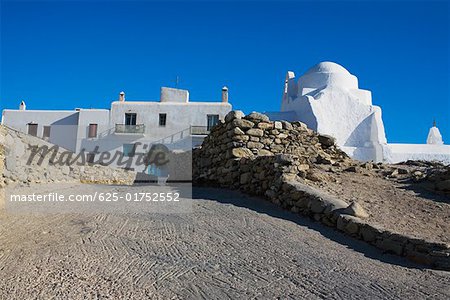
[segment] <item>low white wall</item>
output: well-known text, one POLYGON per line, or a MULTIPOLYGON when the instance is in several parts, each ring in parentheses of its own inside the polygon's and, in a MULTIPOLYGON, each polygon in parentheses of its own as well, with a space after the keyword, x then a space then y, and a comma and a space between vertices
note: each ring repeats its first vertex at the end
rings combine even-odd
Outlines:
POLYGON ((445 164, 450 164, 450 145, 442 145, 420 144, 387 144, 384 148, 384 161, 388 163, 396 163, 409 160, 439 161, 445 164))
POLYGON ((409 160, 437 161, 446 164, 450 164, 450 145, 440 145, 418 144, 385 144, 378 147, 340 147, 344 152, 352 158, 363 161, 371 161, 389 163, 397 163, 409 160))

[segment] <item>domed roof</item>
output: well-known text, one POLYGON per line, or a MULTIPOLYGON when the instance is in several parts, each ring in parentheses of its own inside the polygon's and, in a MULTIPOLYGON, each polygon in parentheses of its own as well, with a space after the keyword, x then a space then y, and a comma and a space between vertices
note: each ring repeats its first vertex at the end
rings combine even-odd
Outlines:
POLYGON ((305 74, 318 73, 335 73, 346 74, 350 74, 349 71, 340 65, 336 63, 326 61, 328 62, 322 62, 314 66, 308 70, 305 74))

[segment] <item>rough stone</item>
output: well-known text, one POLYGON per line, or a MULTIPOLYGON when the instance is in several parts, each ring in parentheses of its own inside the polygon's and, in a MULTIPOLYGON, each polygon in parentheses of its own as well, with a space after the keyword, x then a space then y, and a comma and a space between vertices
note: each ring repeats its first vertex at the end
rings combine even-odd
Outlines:
POLYGON ((328 148, 334 145, 335 145, 336 141, 337 140, 333 137, 328 135, 319 134, 318 137, 319 141, 323 148, 328 148))
POLYGON ((377 235, 377 231, 376 233, 371 226, 363 226, 360 231, 360 233, 364 241, 371 242, 375 241, 377 235))
POLYGON ((363 208, 360 204, 355 201, 353 201, 349 206, 342 211, 342 213, 360 218, 368 218, 369 216, 368 214, 363 208))
POLYGON ((70 171, 70 167, 66 165, 65 165, 61 167, 61 171, 63 175, 69 175, 70 171))
POLYGON ((265 146, 261 143, 257 142, 248 142, 247 145, 248 148, 251 149, 261 149, 265 146))
POLYGON ((326 208, 324 212, 326 215, 330 215, 330 216, 334 214, 334 212, 341 210, 347 207, 348 205, 345 201, 332 197, 326 197, 324 200, 326 204, 326 208))
POLYGON ((259 149, 258 151, 258 155, 261 156, 271 156, 275 155, 270 151, 265 149, 259 149))
POLYGON ((341 215, 338 216, 336 227, 340 230, 348 233, 354 235, 358 233, 359 229, 359 224, 358 219, 352 216, 339 214, 341 215))
POLYGON ((243 118, 246 118, 244 119, 253 120, 265 122, 269 122, 270 120, 268 116, 261 113, 255 112, 253 112, 243 118))
POLYGON ((315 170, 310 169, 306 174, 306 178, 314 182, 320 182, 326 180, 326 175, 322 174, 319 172, 315 170))
POLYGON ((244 117, 244 113, 242 111, 238 110, 234 111, 230 111, 225 117, 225 122, 229 122, 235 119, 240 119, 244 117))
POLYGON ((261 122, 259 123, 258 123, 257 127, 264 130, 271 129, 274 127, 273 123, 261 122))
POLYGON ((326 203, 320 198, 314 197, 312 197, 310 201, 310 208, 313 213, 319 213, 317 214, 323 213, 326 207, 326 203))
POLYGON ((246 133, 243 130, 238 127, 233 128, 230 132, 231 137, 232 136, 239 135, 243 135, 246 133))
POLYGON ((292 122, 292 125, 301 129, 304 130, 308 129, 307 125, 305 123, 298 121, 294 121, 296 122, 292 122))
POLYGON ((245 135, 235 135, 232 137, 232 141, 242 142, 246 142, 250 139, 249 136, 245 135))
POLYGON ((290 130, 294 129, 293 128, 292 124, 290 122, 286 121, 281 121, 283 129, 290 130))
POLYGON ((397 168, 398 174, 404 175, 409 174, 409 171, 407 169, 403 168, 397 168))
POLYGON ((361 168, 358 166, 351 166, 347 168, 343 171, 357 173, 361 173, 361 168))
POLYGON ((13 172, 16 170, 16 159, 15 155, 9 155, 11 156, 6 156, 5 161, 5 166, 8 171, 13 172))
POLYGON ((316 159, 317 163, 324 164, 334 164, 335 162, 336 161, 332 160, 330 156, 324 153, 322 153, 318 155, 316 159))
POLYGON ((251 178, 252 178, 252 174, 248 172, 249 173, 245 173, 241 174, 240 179, 240 184, 248 184, 246 183, 250 182, 251 178))
POLYGON ((395 254, 398 255, 402 255, 403 253, 403 245, 397 241, 396 241, 389 239, 384 239, 380 240, 377 240, 376 242, 376 246, 381 249, 385 250, 386 252, 390 252, 395 254))
POLYGON ((260 129, 256 128, 248 129, 246 133, 251 136, 262 137, 264 135, 264 131, 260 129))
POLYGON ((240 119, 234 119, 231 124, 232 124, 233 127, 238 127, 244 130, 252 128, 254 125, 254 123, 248 120, 240 119))
POLYGON ((359 229, 358 223, 357 223, 350 221, 349 221, 345 228, 345 231, 350 234, 353 235, 358 233, 359 229))
POLYGON ((235 148, 231 150, 231 154, 233 157, 240 158, 247 157, 251 157, 253 156, 253 152, 249 149, 247 148, 242 147, 238 148, 235 148))

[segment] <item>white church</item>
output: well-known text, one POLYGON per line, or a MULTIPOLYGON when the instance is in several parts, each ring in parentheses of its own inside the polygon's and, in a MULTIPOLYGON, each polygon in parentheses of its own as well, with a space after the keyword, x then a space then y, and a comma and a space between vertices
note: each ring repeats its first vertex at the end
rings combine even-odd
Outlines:
POLYGON ((358 85, 358 79, 342 66, 332 62, 321 62, 308 70, 305 74, 296 79, 294 72, 287 71, 281 103, 281 111, 265 113, 273 120, 301 121, 317 132, 335 137, 338 145, 351 157, 359 160, 391 163, 395 163, 408 160, 416 160, 439 161, 450 165, 450 146, 443 144, 441 133, 434 123, 431 128, 425 144, 395 144, 387 142, 382 116, 381 108, 372 104, 371 91, 360 89, 358 85))

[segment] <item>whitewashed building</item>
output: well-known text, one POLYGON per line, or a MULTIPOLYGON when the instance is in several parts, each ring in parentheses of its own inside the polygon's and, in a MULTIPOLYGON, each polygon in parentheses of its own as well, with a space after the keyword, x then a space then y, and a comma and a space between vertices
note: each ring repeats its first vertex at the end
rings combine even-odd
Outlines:
MULTIPOLYGON (((232 107, 228 100, 228 90, 225 86, 222 90, 222 102, 190 102, 188 90, 161 87, 160 101, 126 101, 124 92, 120 93, 118 99, 112 102, 110 109, 76 109, 72 111, 46 110, 27 110, 23 100, 18 110, 12 109, 5 109, 2 113, 2 124, 25 133, 40 137, 54 144, 76 153, 83 151, 87 154, 90 161, 97 160, 100 153, 109 153, 113 154, 120 152, 129 157, 148 152, 150 146, 156 144, 163 144, 172 150, 187 150, 199 145, 212 127, 225 117, 232 107)), ((133 166, 127 166, 139 172, 143 171, 144 166, 133 166)))
POLYGON ((392 144, 387 142, 382 117, 381 108, 372 104, 372 96, 370 91, 358 88, 358 79, 342 66, 332 62, 322 62, 308 70, 305 74, 297 79, 294 72, 289 71, 286 76, 281 103, 281 111, 268 113, 269 117, 274 120, 300 121, 306 123, 308 127, 320 133, 330 135, 336 138, 338 146, 350 156, 358 160, 394 163, 410 159, 417 160, 440 161, 450 165, 450 146, 443 144, 441 135, 434 123, 430 131, 426 144, 392 144))

